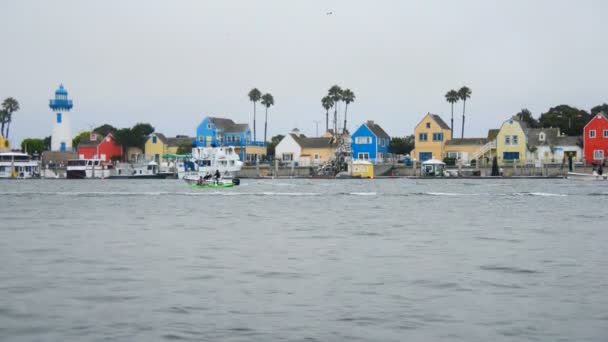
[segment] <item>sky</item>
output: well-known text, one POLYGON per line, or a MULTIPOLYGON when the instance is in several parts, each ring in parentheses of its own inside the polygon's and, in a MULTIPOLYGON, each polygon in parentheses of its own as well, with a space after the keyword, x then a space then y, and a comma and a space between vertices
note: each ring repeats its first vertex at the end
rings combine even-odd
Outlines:
MULTIPOLYGON (((197 125, 207 116, 226 117, 253 125, 253 107, 246 94, 253 86, 274 96, 276 105, 269 109, 269 136, 287 133, 296 127, 309 136, 315 135, 315 121, 320 119, 323 132, 325 112, 320 101, 334 83, 354 91, 357 100, 348 107, 348 126, 351 131, 366 120, 375 120, 392 136, 409 135, 427 112, 439 114, 449 123, 450 106, 444 99, 445 92, 465 85, 472 89, 472 97, 467 101, 465 137, 484 136, 522 108, 528 108, 536 116, 554 106, 565 103, 585 110, 608 101, 608 22, 603 18, 608 9, 608 1, 517 0, 505 1, 477 0, 445 1, 266 0, 162 1, 147 0, 65 1, 1 1, 0 40, 0 99, 12 96, 20 102, 21 110, 15 113, 10 136, 15 143, 26 137, 50 136, 55 115, 47 106, 60 82, 64 84, 75 104, 71 114, 73 135, 105 123, 127 128, 138 122, 149 122, 165 135, 187 134, 194 137, 197 125)), ((462 102, 454 105, 456 133, 461 129, 462 102)), ((258 105, 258 141, 263 133, 263 109, 258 105)))

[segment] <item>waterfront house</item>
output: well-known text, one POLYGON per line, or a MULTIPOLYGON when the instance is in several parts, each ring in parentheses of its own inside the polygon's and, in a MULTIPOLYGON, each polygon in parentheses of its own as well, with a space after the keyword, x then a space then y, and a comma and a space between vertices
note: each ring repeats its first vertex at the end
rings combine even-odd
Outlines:
POLYGON ((591 165, 603 164, 608 156, 608 120, 604 113, 599 113, 587 123, 584 129, 584 153, 586 164, 591 165))
POLYGON ((101 159, 107 162, 111 161, 112 158, 118 158, 123 156, 123 148, 115 142, 114 136, 110 133, 107 136, 103 137, 97 134, 91 134, 89 139, 82 139, 78 146, 78 153, 79 159, 101 159))
POLYGON ((148 136, 145 145, 145 160, 152 160, 159 162, 166 154, 176 155, 179 147, 183 145, 187 145, 192 146, 194 139, 183 135, 179 135, 175 137, 171 137, 167 138, 163 133, 153 133, 148 136))
POLYGON ((472 160, 477 160, 483 147, 487 145, 489 141, 488 138, 455 138, 445 142, 444 151, 444 158, 454 159, 455 163, 466 165, 470 164, 472 160))
POLYGON ((436 159, 443 158, 445 149, 445 143, 451 139, 451 129, 439 115, 428 113, 415 128, 415 147, 411 154, 413 160, 417 160, 421 162, 435 158, 436 159))
POLYGON ((300 166, 321 165, 329 161, 335 156, 336 148, 332 137, 320 137, 310 138, 303 135, 295 128, 291 133, 287 134, 275 147, 275 157, 285 163, 293 163, 300 166))
POLYGON ((267 152, 265 142, 260 142, 252 141, 251 134, 251 130, 248 124, 239 124, 230 119, 213 117, 206 117, 197 128, 195 146, 200 147, 225 146, 234 146, 242 161, 256 161, 264 158, 267 152))
POLYGON ((11 150, 11 146, 9 140, 5 138, 0 136, 0 152, 7 152, 11 150))
POLYGON ((358 127, 352 135, 352 141, 351 146, 353 159, 356 160, 369 161, 374 164, 381 162, 388 157, 389 153, 390 136, 384 131, 382 127, 373 121, 369 120, 358 127))
POLYGON ((527 124, 514 116, 503 123, 497 136, 496 145, 497 160, 499 165, 511 165, 519 163, 525 163, 527 159, 527 155, 526 136, 525 132, 528 128, 527 124))
POLYGON ((533 161, 538 164, 561 163, 565 163, 568 156, 572 156, 572 160, 576 162, 582 158, 583 151, 580 145, 582 145, 582 137, 576 136, 568 136, 561 134, 559 128, 536 128, 526 130, 526 145, 528 152, 527 161, 533 161))

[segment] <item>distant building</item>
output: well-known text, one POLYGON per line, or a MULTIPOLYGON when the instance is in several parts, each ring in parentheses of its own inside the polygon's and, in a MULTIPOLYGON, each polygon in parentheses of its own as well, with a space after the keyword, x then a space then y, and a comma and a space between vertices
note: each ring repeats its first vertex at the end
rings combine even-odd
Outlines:
POLYGON ((455 159, 456 163, 468 164, 477 157, 479 157, 479 153, 486 144, 488 144, 488 138, 455 138, 445 142, 444 151, 444 157, 451 158, 455 159))
POLYGON ((283 162, 290 163, 292 162, 299 166, 321 165, 332 159, 335 155, 337 145, 332 143, 333 139, 330 137, 319 137, 311 138, 301 135, 297 129, 286 135, 275 147, 275 157, 283 162))
POLYGON ((177 154, 178 146, 184 145, 188 145, 192 146, 194 139, 186 136, 180 136, 167 138, 163 133, 151 133, 145 143, 145 160, 154 160, 158 162, 164 158, 162 157, 169 154, 173 155, 177 154))
POLYGON ((374 164, 381 162, 388 157, 390 151, 389 147, 391 138, 384 130, 384 129, 373 121, 369 120, 357 128, 352 135, 352 141, 351 146, 352 152, 352 156, 354 160, 370 161, 374 164))
POLYGON ((526 130, 526 144, 528 151, 528 161, 539 161, 543 164, 552 163, 565 163, 568 156, 572 156, 573 161, 579 161, 583 156, 582 143, 582 137, 578 136, 568 136, 561 134, 559 128, 537 128, 526 130))
POLYGON ((55 113, 55 118, 51 138, 51 151, 72 152, 72 141, 70 111, 73 106, 72 100, 68 99, 68 93, 62 83, 55 92, 55 99, 51 99, 49 102, 49 106, 55 113))
POLYGON ((197 128, 195 146, 200 147, 225 146, 234 146, 242 161, 253 161, 263 159, 267 152, 265 142, 260 142, 252 141, 251 135, 251 131, 248 124, 237 124, 231 119, 212 117, 206 117, 197 128))
POLYGON ((515 163, 525 163, 527 160, 527 155, 526 136, 525 132, 528 128, 527 124, 514 116, 503 123, 497 136, 497 145, 496 149, 497 153, 497 160, 499 165, 507 165, 515 163))
POLYGON ((585 160, 588 165, 597 164, 603 164, 608 156, 608 119, 604 113, 599 113, 592 119, 589 122, 584 129, 584 150, 585 160))
POLYGON ((101 159, 110 162, 113 157, 123 157, 123 151, 122 146, 116 143, 113 135, 111 133, 104 137, 96 134, 92 134, 89 139, 82 139, 78 146, 78 155, 79 159, 101 159))
POLYGON ((0 152, 6 152, 11 150, 10 140, 9 142, 9 140, 5 138, 0 136, 0 152))
POLYGON ((451 129, 439 115, 428 113, 415 128, 415 148, 411 153, 412 159, 422 162, 431 159, 441 159, 444 155, 445 142, 451 139, 451 129))

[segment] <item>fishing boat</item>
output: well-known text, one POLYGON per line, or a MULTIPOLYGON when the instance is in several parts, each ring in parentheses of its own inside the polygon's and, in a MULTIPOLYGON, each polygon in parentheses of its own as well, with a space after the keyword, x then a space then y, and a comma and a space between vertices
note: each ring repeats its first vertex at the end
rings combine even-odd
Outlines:
POLYGON ((40 178, 40 168, 39 161, 30 159, 32 158, 26 153, 14 152, 5 152, 0 154, 0 179, 7 179, 9 178, 18 179, 40 178))
POLYGON ((66 171, 66 179, 79 179, 102 178, 107 178, 113 175, 114 170, 114 166, 111 164, 106 164, 105 160, 99 159, 73 159, 68 161, 66 171))
POLYGON ((577 180, 590 181, 604 181, 608 180, 608 174, 604 174, 600 175, 595 171, 594 170, 592 174, 569 172, 568 172, 566 176, 567 179, 577 180))

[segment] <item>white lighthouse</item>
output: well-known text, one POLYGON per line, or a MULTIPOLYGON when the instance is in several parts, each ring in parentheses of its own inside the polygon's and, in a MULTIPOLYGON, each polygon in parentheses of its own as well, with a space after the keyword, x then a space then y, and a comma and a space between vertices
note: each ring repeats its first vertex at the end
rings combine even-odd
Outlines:
POLYGON ((51 139, 51 151, 59 151, 63 152, 72 151, 72 144, 71 123, 69 111, 71 110, 73 105, 71 100, 68 99, 68 93, 64 88, 62 83, 55 93, 55 99, 50 100, 49 107, 54 111, 55 115, 54 125, 53 127, 51 139))

